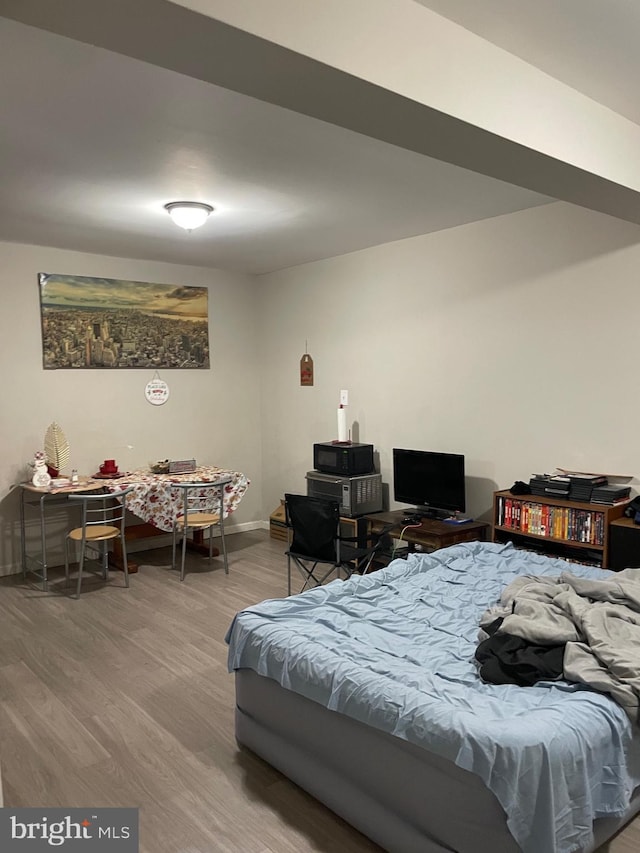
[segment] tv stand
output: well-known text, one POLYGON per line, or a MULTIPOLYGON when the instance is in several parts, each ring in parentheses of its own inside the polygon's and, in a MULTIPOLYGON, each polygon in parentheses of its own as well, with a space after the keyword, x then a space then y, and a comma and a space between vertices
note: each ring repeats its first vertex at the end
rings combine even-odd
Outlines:
POLYGON ((408 512, 407 515, 413 516, 418 520, 423 519, 444 520, 450 518, 453 514, 449 511, 440 509, 433 507, 416 507, 408 512))
POLYGON ((406 515, 412 514, 412 511, 396 510, 365 515, 369 528, 369 534, 376 534, 386 532, 393 539, 401 538, 403 542, 409 544, 410 551, 414 551, 416 545, 424 551, 431 551, 463 542, 474 541, 486 541, 489 524, 483 522, 471 521, 464 524, 451 524, 441 520, 423 518, 418 520, 415 526, 407 527, 403 520, 406 515), (394 528, 388 532, 388 524, 393 524, 394 528))

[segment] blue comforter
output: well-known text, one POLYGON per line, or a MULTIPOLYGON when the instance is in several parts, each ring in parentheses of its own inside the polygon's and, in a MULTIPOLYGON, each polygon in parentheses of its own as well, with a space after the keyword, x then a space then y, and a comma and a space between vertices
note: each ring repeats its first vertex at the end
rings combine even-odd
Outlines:
POLYGON ((249 668, 324 706, 430 750, 479 775, 504 808, 509 829, 524 853, 569 853, 591 844, 593 818, 623 813, 640 778, 640 761, 629 718, 609 697, 563 681, 526 687, 488 685, 480 681, 474 659, 480 615, 497 601, 503 588, 519 574, 558 575, 564 570, 583 577, 603 577, 601 570, 519 551, 509 544, 465 543, 425 555, 413 555, 371 575, 335 582, 289 598, 267 601, 237 614, 228 632, 229 669, 249 668))

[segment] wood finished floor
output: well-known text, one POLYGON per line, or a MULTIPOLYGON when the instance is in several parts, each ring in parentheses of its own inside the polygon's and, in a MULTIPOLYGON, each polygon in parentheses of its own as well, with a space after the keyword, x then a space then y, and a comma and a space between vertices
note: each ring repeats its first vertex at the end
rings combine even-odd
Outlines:
MULTIPOLYGON (((140 810, 140 853, 377 853, 380 849, 260 759, 237 746, 234 736, 234 684, 226 669, 225 633, 236 611, 253 603, 286 594, 286 567, 283 543, 269 538, 265 531, 232 535, 228 538, 230 574, 226 576, 218 559, 209 567, 206 558, 190 554, 188 574, 183 584, 171 569, 168 548, 135 554, 141 568, 126 591, 119 573, 113 574, 108 587, 99 578, 87 577, 80 602, 62 596, 57 574, 48 595, 14 577, 0 580, 0 758, 6 806, 138 806, 140 810)), ((640 817, 597 853, 635 853, 640 847, 640 817)))

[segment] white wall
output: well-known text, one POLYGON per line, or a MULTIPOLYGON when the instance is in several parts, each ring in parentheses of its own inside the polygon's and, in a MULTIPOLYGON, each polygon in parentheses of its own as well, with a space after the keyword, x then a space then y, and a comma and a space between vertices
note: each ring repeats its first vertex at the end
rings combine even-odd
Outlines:
POLYGON ((468 513, 488 520, 493 490, 557 466, 640 476, 637 433, 640 416, 639 378, 634 345, 640 320, 640 228, 584 209, 557 203, 262 276, 265 381, 262 412, 265 510, 272 511, 285 491, 305 491, 304 473, 312 467, 312 442, 335 439, 339 389, 350 390, 349 420, 357 422, 359 440, 375 444, 384 481, 391 484, 391 450, 395 446, 466 454, 468 513), (315 363, 315 387, 299 386, 298 366, 306 341, 315 363))
POLYGON ((0 243, 0 341, 1 391, 0 400, 0 574, 16 568, 19 562, 18 499, 10 487, 27 476, 26 464, 42 446, 46 428, 54 419, 62 426, 71 446, 71 465, 86 474, 93 473, 104 458, 115 458, 122 470, 132 470, 154 459, 195 457, 199 463, 217 465, 244 472, 253 481, 232 520, 237 525, 263 519, 261 487, 260 407, 258 317, 254 304, 255 280, 250 276, 198 268, 90 255, 41 247, 0 243), (160 375, 170 386, 170 399, 162 406, 151 406, 144 397, 144 388, 155 372, 150 369, 116 370, 43 370, 38 279, 38 271, 208 287, 211 366, 208 370, 160 370, 160 375))
POLYGON ((0 332, 2 369, 0 487, 0 571, 18 564, 17 496, 9 487, 21 478, 50 421, 57 420, 68 434, 75 466, 89 473, 108 455, 129 469, 155 458, 191 456, 246 472, 253 482, 233 519, 238 524, 265 521, 286 490, 305 492, 305 472, 312 467, 312 443, 335 438, 339 389, 350 390, 349 418, 356 438, 375 444, 384 481, 391 486, 391 451, 394 446, 465 453, 467 465, 469 513, 488 520, 492 491, 556 466, 634 475, 631 484, 637 491, 639 470, 636 433, 640 415, 635 343, 640 315, 640 228, 600 214, 558 203, 291 269, 257 279, 218 271, 87 255, 39 247, 0 244, 0 332), (160 371, 172 390, 166 406, 151 407, 142 392, 153 371, 43 371, 37 277, 41 271, 209 286, 212 365, 207 371, 160 371), (315 386, 300 387, 299 362, 307 342, 315 363, 315 386))

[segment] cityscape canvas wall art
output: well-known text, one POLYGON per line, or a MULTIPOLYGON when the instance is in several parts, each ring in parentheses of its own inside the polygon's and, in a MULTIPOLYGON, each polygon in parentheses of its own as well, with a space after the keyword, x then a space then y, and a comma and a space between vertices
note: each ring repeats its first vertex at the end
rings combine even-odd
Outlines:
POLYGON ((184 368, 209 369, 208 288, 45 273, 38 273, 39 282, 44 369, 184 368))

